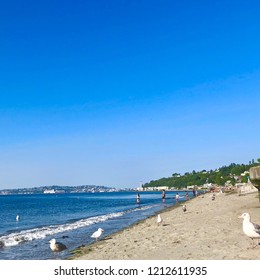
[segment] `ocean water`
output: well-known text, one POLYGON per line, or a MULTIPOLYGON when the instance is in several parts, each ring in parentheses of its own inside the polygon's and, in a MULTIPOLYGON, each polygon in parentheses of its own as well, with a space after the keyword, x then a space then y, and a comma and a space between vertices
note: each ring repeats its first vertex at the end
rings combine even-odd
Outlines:
MULTIPOLYGON (((153 215, 158 211, 175 204, 175 196, 176 192, 166 192, 166 199, 162 201, 161 196, 161 192, 141 192, 140 204, 136 204, 136 192, 91 193, 69 194, 6 195, 0 196, 0 207, 1 211, 0 220, 0 243, 5 245, 0 247, 0 260, 21 260, 64 259, 70 256, 72 250, 82 245, 85 245, 95 241, 90 235, 100 227, 104 229, 103 238, 108 235, 124 228, 138 221, 153 215), (49 240, 53 238, 65 244, 68 249, 59 253, 55 253, 50 250, 49 240), (20 215, 20 220, 16 221, 16 215, 20 215)), ((180 198, 180 203, 185 200, 185 192, 179 192, 180 198)), ((190 198, 193 193, 189 193, 190 198)))

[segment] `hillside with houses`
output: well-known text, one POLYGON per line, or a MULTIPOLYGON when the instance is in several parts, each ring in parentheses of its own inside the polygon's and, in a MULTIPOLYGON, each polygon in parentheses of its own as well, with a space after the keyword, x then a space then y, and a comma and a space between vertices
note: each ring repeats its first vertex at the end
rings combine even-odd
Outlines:
POLYGON ((148 183, 144 184, 142 187, 143 190, 150 190, 173 189, 224 189, 229 190, 235 188, 240 188, 251 187, 249 176, 249 169, 260 164, 260 159, 258 159, 256 163, 253 159, 247 164, 238 164, 232 163, 227 166, 223 166, 217 169, 213 170, 206 170, 187 172, 182 175, 179 173, 173 173, 171 177, 158 179, 159 180, 153 180, 148 183))

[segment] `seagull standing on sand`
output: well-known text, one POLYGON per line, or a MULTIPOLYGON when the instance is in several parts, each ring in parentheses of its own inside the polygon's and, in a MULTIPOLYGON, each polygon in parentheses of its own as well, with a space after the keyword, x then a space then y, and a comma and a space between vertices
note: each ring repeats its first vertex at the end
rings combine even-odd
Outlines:
POLYGON ((62 244, 64 243, 58 242, 55 240, 57 239, 52 239, 49 241, 51 250, 55 252, 59 252, 64 250, 67 249, 66 245, 62 244))
POLYGON ((92 238, 96 238, 96 242, 98 239, 102 234, 104 230, 101 228, 98 229, 98 230, 94 232, 91 236, 92 238))
POLYGON ((158 214, 157 219, 157 225, 160 226, 158 225, 162 224, 163 220, 160 215, 161 214, 158 214))
POLYGON ((248 213, 244 213, 238 218, 243 218, 243 230, 244 234, 251 238, 253 243, 253 247, 256 247, 257 245, 254 246, 254 239, 259 239, 260 237, 260 226, 257 224, 251 222, 250 214, 248 213))

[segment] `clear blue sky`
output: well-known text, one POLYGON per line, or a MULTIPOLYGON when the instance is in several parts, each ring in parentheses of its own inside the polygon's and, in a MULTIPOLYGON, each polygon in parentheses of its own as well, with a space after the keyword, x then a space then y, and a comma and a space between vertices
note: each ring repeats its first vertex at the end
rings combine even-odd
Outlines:
POLYGON ((244 163, 260 157, 260 32, 260 1, 196 1, 138 0, 56 1, 0 0, 0 188, 30 187, 48 185, 71 185, 94 184, 115 187, 137 187, 140 183, 169 176, 176 171, 182 173, 193 170, 212 169, 232 163, 244 163))

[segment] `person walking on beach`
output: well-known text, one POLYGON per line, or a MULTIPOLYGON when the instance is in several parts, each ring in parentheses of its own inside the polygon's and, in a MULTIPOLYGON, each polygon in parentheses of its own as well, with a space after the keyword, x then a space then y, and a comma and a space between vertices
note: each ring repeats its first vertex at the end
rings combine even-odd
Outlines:
POLYGON ((187 191, 185 196, 186 198, 187 201, 189 199, 189 195, 187 191))
POLYGON ((179 196, 178 192, 175 196, 176 202, 177 204, 179 201, 179 196))

